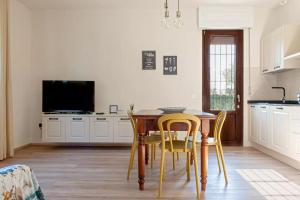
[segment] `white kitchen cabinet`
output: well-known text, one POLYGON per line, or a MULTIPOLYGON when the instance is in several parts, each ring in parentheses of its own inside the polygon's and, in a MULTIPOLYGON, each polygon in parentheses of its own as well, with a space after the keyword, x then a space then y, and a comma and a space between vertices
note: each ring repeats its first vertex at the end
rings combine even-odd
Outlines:
POLYGON ((268 109, 269 107, 265 105, 260 105, 258 109, 258 121, 257 123, 259 124, 258 131, 258 143, 260 144, 268 147, 269 145, 270 138, 269 135, 270 135, 269 130, 269 109, 268 109))
POLYGON ((112 143, 114 142, 113 119, 112 117, 91 117, 90 120, 90 142, 107 143, 112 143))
POLYGON ((89 142, 89 117, 79 116, 73 116, 75 117, 70 117, 66 118, 66 142, 89 142))
POLYGON ((300 52, 300 25, 285 25, 278 28, 272 32, 264 36, 261 41, 261 64, 263 73, 267 73, 287 70, 290 69, 300 68, 300 59, 293 59, 292 55, 300 52))
POLYGON ((299 161, 300 161, 300 107, 293 107, 293 109, 290 109, 290 142, 289 140, 290 148, 290 152, 292 155, 292 157, 299 161))
POLYGON ((61 117, 53 116, 49 117, 43 117, 42 122, 44 124, 42 137, 43 141, 48 142, 65 142, 65 136, 66 138, 65 131, 65 118, 61 117))
POLYGON ((283 154, 288 154, 289 152, 289 116, 288 107, 282 106, 272 106, 270 107, 271 115, 271 143, 270 148, 283 154))
POLYGON ((131 123, 128 117, 115 117, 114 120, 114 142, 117 143, 132 143, 134 134, 133 131, 131 123))
POLYGON ((258 142, 258 130, 259 125, 258 121, 259 123, 258 117, 259 119, 258 112, 258 105, 251 105, 250 108, 250 132, 249 137, 252 142, 258 142))

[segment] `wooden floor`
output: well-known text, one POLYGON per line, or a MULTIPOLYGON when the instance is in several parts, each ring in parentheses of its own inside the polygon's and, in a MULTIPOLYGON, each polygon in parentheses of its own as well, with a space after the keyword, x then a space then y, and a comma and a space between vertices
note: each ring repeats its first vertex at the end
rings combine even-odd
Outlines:
MULTIPOLYGON (((146 171, 146 176, 145 191, 138 191, 137 174, 137 166, 134 167, 130 181, 126 181, 126 176, 129 153, 129 148, 71 147, 51 147, 31 146, 18 152, 13 159, 10 159, 0 163, 0 167, 11 164, 25 164, 30 166, 34 171, 36 175, 44 193, 49 200, 73 200, 86 199, 92 200, 101 199, 107 199, 111 200, 116 199, 156 199, 157 197, 159 178, 159 155, 152 170, 148 165, 146 171)), ((214 149, 210 149, 209 158, 209 172, 207 191, 201 194, 202 199, 219 200, 255 200, 266 199, 258 191, 237 172, 237 169, 272 169, 281 174, 288 179, 300 185, 300 171, 290 167, 262 153, 251 148, 235 147, 226 147, 224 151, 228 169, 229 177, 229 185, 226 187, 224 183, 223 175, 218 173, 217 164, 214 149)), ((195 184, 194 179, 187 183, 185 171, 185 154, 182 154, 176 165, 177 169, 173 172, 170 157, 169 155, 167 159, 167 172, 162 199, 196 199, 195 184)))

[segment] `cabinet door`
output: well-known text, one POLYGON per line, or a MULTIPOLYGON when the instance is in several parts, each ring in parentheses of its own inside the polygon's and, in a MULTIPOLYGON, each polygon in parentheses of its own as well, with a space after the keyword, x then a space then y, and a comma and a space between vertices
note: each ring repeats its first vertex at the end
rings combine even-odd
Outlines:
POLYGON ((75 116, 73 117, 66 117, 66 141, 69 142, 89 142, 89 117, 75 116))
POLYGON ((115 117, 114 120, 114 142, 117 143, 132 143, 133 139, 133 135, 134 135, 133 129, 130 121, 128 117, 127 116, 125 117, 115 117))
POLYGON ((292 107, 294 108, 290 110, 290 139, 289 144, 291 157, 299 161, 300 161, 300 107, 292 107))
POLYGON ((258 121, 259 125, 259 134, 258 132, 259 138, 259 144, 264 145, 262 146, 268 147, 269 145, 269 125, 268 114, 269 114, 268 110, 268 106, 260 106, 259 109, 259 117, 258 121))
POLYGON ((249 137, 250 141, 254 142, 258 142, 258 129, 259 125, 258 120, 258 109, 256 105, 251 105, 250 108, 250 130, 249 137))
POLYGON ((289 150, 289 114, 286 107, 277 106, 273 106, 272 111, 271 118, 272 116, 272 123, 271 144, 271 148, 276 151, 283 154, 288 154, 289 150))
POLYGON ((273 55, 274 61, 274 70, 276 70, 280 69, 284 67, 283 64, 284 56, 283 49, 284 35, 284 31, 283 27, 280 28, 273 32, 274 53, 274 57, 273 55))
POLYGON ((42 135, 43 142, 65 142, 65 123, 64 118, 58 117, 43 117, 42 124, 43 122, 42 135))
POLYGON ((262 72, 265 73, 270 72, 274 70, 275 61, 274 60, 275 57, 274 52, 275 52, 274 47, 274 39, 273 34, 270 34, 266 36, 262 39, 261 46, 262 51, 261 53, 262 59, 261 57, 262 67, 262 72))
POLYGON ((112 143, 114 142, 113 129, 113 118, 109 117, 93 117, 91 118, 90 119, 90 142, 107 143, 112 143))

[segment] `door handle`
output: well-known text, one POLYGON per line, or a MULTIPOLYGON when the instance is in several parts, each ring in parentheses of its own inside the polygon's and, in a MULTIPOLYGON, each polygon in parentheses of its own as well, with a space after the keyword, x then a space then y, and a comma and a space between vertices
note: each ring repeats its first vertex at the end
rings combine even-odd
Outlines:
POLYGON ((240 103, 241 102, 241 98, 239 94, 237 94, 237 102, 240 103))
POLYGON ((105 118, 98 118, 95 120, 101 121, 105 121, 107 119, 105 118))
POLYGON ((73 120, 77 121, 81 121, 83 119, 81 118, 73 118, 73 120))
POLYGON ((120 118, 120 120, 124 121, 128 121, 130 119, 128 118, 120 118))

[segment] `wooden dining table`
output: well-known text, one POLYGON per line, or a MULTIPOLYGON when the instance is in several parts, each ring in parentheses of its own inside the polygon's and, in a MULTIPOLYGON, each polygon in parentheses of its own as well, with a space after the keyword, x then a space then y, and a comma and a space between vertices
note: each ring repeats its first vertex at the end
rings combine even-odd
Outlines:
MULTIPOLYGON (((145 164, 148 164, 149 156, 149 146, 144 144, 144 136, 149 134, 149 131, 155 131, 159 130, 158 127, 157 122, 159 118, 164 115, 164 112, 158 109, 152 110, 140 110, 133 113, 133 118, 137 120, 138 138, 138 181, 140 190, 144 190, 145 178, 145 164)), ((190 110, 186 109, 183 113, 194 115, 198 117, 201 121, 201 125, 200 129, 201 133, 201 154, 200 152, 201 158, 201 190, 204 191, 206 190, 207 178, 208 148, 208 137, 210 130, 210 121, 216 119, 216 116, 213 114, 204 112, 197 110, 190 110)), ((186 131, 186 126, 178 124, 176 127, 173 127, 174 131, 186 131)))

